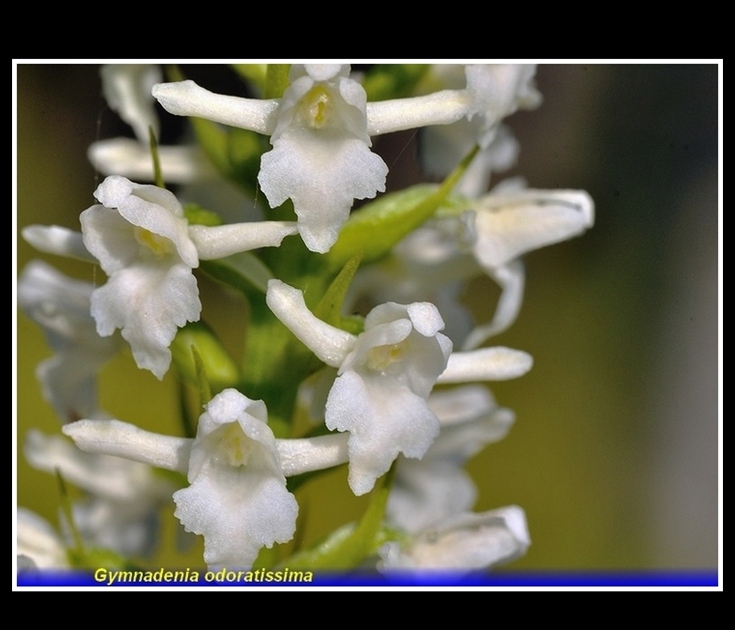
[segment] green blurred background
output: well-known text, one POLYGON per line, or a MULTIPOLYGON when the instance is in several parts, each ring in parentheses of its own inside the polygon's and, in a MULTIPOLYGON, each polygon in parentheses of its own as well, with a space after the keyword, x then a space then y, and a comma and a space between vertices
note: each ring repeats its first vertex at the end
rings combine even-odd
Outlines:
MULTIPOLYGON (((508 437, 471 460, 469 468, 481 489, 476 512, 516 503, 526 510, 533 543, 527 555, 509 568, 549 570, 715 568, 718 561, 718 285, 718 66, 714 64, 539 64, 536 82, 545 99, 538 111, 517 113, 507 120, 522 145, 518 166, 505 175, 523 175, 531 187, 586 189, 596 202, 596 227, 582 237, 528 255, 526 300, 516 325, 492 341, 531 352, 536 363, 528 376, 491 387, 500 404, 514 409, 518 418, 508 437)), ((97 139, 131 133, 102 100, 98 64, 46 65, 21 63, 17 67, 17 272, 32 258, 43 258, 74 277, 103 283, 104 274, 88 265, 41 255, 19 238, 19 229, 31 223, 54 224, 79 229, 78 214, 94 202, 92 192, 101 180, 86 160, 87 146, 97 139)), ((161 385, 150 373, 137 370, 127 352, 106 365, 101 375, 101 406, 116 417, 163 432, 176 432, 176 384, 168 376, 161 385)), ((38 362, 51 355, 39 328, 20 312, 17 321, 17 440, 20 446, 29 427, 58 434, 59 422, 43 400, 33 372, 38 362)), ((341 523, 333 516, 358 517, 366 502, 351 495, 340 470, 324 489, 319 482, 307 487, 299 500, 308 517, 307 543, 341 523)), ((53 476, 30 469, 18 449, 16 502, 58 523, 58 490, 53 476)), ((238 300, 209 282, 202 282, 204 314, 233 348, 241 348, 241 332, 236 331, 238 300)), ((226 68, 190 67, 205 87, 230 93, 233 85, 226 68)), ((469 288, 486 312, 498 293, 489 281, 479 280, 469 288)), ((413 169, 413 152, 404 151, 390 173, 413 169)), ((201 563, 199 542, 192 552, 192 565, 201 563)), ((165 536, 173 536, 175 525, 169 518, 165 536)), ((167 134, 180 132, 181 120, 167 134)), ((392 141, 380 139, 377 151, 392 141)))

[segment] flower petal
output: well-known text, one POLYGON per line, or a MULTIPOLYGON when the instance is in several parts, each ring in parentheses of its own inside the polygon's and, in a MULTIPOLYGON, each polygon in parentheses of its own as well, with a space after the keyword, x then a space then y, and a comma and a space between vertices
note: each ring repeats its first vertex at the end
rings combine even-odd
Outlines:
POLYGON ((84 419, 68 424, 62 428, 62 432, 71 438, 80 449, 87 452, 111 455, 151 465, 160 468, 186 473, 188 467, 191 439, 165 436, 146 431, 131 424, 115 420, 88 420, 84 419))
POLYGON ((179 82, 157 84, 152 89, 152 94, 167 111, 176 115, 198 117, 228 125, 265 134, 271 134, 275 127, 275 115, 279 102, 275 100, 247 99, 238 97, 215 94, 197 85, 194 81, 187 80, 179 82))
POLYGON ((337 239, 341 227, 347 219, 354 200, 374 197, 377 192, 384 192, 388 168, 379 156, 371 152, 365 141, 346 135, 322 135, 302 128, 285 131, 275 142, 273 150, 263 155, 258 180, 272 208, 291 198, 299 221, 299 230, 306 246, 312 251, 325 253, 337 239))
POLYGON ((279 245, 286 236, 299 233, 295 222, 264 221, 258 222, 231 224, 212 227, 200 225, 193 225, 189 227, 189 235, 197 250, 199 258, 203 260, 219 259, 237 253, 265 247, 274 247, 279 245))
POLYGON ((334 367, 339 367, 355 344, 355 336, 329 325, 315 317, 307 307, 304 301, 303 293, 276 279, 271 279, 268 283, 266 301, 269 307, 279 320, 321 360, 334 367))
POLYGON ((82 233, 59 226, 49 226, 33 225, 23 228, 21 232, 24 239, 34 247, 40 251, 47 253, 75 258, 89 262, 96 262, 95 257, 89 252, 84 243, 82 233))
POLYGON ((152 476, 151 467, 141 463, 106 454, 84 452, 68 440, 58 435, 48 436, 35 429, 28 433, 24 447, 24 454, 31 465, 40 470, 51 472, 59 470, 67 481, 93 494, 113 500, 134 502, 143 498, 143 494, 157 487, 170 485, 152 476))
POLYGON ((109 278, 108 282, 93 293, 91 301, 91 311, 97 323, 97 333, 103 336, 111 335, 115 329, 120 328, 122 335, 130 344, 135 360, 139 367, 151 370, 160 380, 164 376, 171 362, 171 354, 169 347, 178 329, 190 321, 198 321, 201 309, 196 279, 187 265, 179 264, 171 266, 137 265, 117 272, 109 278))
POLYGON ((138 141, 148 146, 149 142, 149 127, 158 138, 159 133, 159 126, 151 90, 162 78, 161 68, 157 65, 143 64, 108 64, 101 67, 102 88, 105 98, 110 107, 117 112, 124 121, 132 126, 138 141))
POLYGON ((439 377, 436 383, 458 383, 484 381, 506 380, 519 377, 527 373, 532 368, 533 360, 529 353, 504 347, 493 347, 464 352, 455 352, 450 355, 446 370, 439 377))
POLYGON ((336 434, 309 438, 276 440, 277 449, 285 477, 333 467, 348 462, 348 451, 347 446, 348 436, 344 434, 336 434))
POLYGON ((522 190, 517 192, 497 195, 491 194, 477 202, 474 224, 475 241, 472 245, 473 252, 480 263, 485 269, 497 268, 530 251, 577 236, 592 226, 594 221, 594 203, 585 191, 563 190, 522 190))
POLYGON ((525 267, 522 260, 514 260, 501 267, 488 269, 488 275, 500 285, 502 292, 497 304, 495 312, 491 321, 484 325, 478 326, 467 336, 462 345, 462 350, 473 350, 482 345, 487 339, 504 331, 511 326, 519 314, 523 299, 525 283, 525 267))
MULTIPOLYGON (((188 225, 183 216, 183 209, 180 203, 170 191, 156 186, 136 184, 123 177, 109 176, 99 185, 94 194, 106 209, 116 209, 122 218, 130 224, 148 231, 156 236, 170 241, 183 262, 190 267, 198 266, 197 252, 188 235, 188 225)), ((87 241, 92 227, 85 211, 80 217, 87 247, 96 255, 103 253, 98 246, 94 252, 87 241)), ((106 272, 111 273, 104 267, 104 261, 100 258, 106 272)), ((140 242, 140 237, 136 237, 136 242, 140 242)))
POLYGON ((436 125, 447 125, 457 121, 467 114, 470 100, 463 90, 444 90, 432 94, 410 98, 386 100, 367 104, 367 130, 370 136, 421 127, 436 125))
MULTIPOLYGON (((154 182, 154 170, 150 147, 130 138, 119 137, 95 142, 88 149, 87 156, 93 167, 102 174, 123 176, 135 181, 154 182)), ((157 150, 164 179, 167 183, 184 184, 209 179, 216 173, 204 154, 197 146, 158 146, 157 150)))
POLYGON ((371 490, 377 478, 386 473, 400 452, 408 457, 421 458, 439 433, 439 423, 435 415, 429 410, 425 399, 390 378, 364 378, 354 371, 348 371, 336 379, 328 397, 326 413, 326 424, 328 428, 349 432, 349 485, 353 492, 359 496, 371 490))
POLYGON ((461 514, 445 521, 430 531, 422 532, 406 549, 402 549, 395 543, 385 547, 380 551, 383 558, 382 569, 407 569, 467 571, 486 568, 510 561, 524 554, 530 543, 524 511, 515 505, 480 514, 461 514))

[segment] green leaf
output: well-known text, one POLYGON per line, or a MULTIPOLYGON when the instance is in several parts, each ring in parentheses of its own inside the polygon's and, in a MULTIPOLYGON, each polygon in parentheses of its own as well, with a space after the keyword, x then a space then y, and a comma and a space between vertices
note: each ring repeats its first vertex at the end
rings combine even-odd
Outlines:
POLYGON ((314 315, 332 326, 343 328, 343 324, 348 325, 348 332, 353 332, 356 322, 354 318, 345 318, 342 313, 345 297, 361 261, 361 255, 357 254, 350 259, 332 282, 314 310, 314 315))
POLYGON ((414 228, 413 223, 423 223, 424 217, 418 217, 415 208, 430 199, 438 191, 439 185, 423 184, 408 188, 402 191, 386 194, 376 200, 365 205, 359 210, 353 213, 343 227, 336 242, 325 256, 332 268, 340 268, 351 258, 357 254, 361 255, 364 262, 371 262, 387 254, 394 245, 414 228))
POLYGON ((177 383, 179 411, 179 420, 182 431, 182 435, 187 438, 195 438, 198 424, 198 416, 190 408, 189 402, 187 397, 188 385, 183 379, 179 378, 177 383))
POLYGON ((340 269, 353 255, 362 254, 363 263, 376 260, 388 254, 397 243, 433 216, 443 204, 448 203, 447 199, 452 189, 463 174, 479 150, 477 145, 460 163, 441 185, 424 184, 415 186, 401 191, 384 195, 353 213, 343 227, 335 244, 325 256, 328 266, 333 269, 340 269))
POLYGON ((266 74, 266 80, 264 94, 264 98, 269 99, 278 99, 282 97, 284 92, 289 85, 289 78, 290 64, 268 64, 266 74))

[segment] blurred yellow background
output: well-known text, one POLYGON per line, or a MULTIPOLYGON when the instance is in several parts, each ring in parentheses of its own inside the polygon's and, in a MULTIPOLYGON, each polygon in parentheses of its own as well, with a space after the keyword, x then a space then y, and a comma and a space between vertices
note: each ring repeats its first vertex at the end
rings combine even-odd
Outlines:
MULTIPOLYGON (((545 101, 537 111, 517 113, 507 120, 522 145, 518 166, 503 176, 522 175, 533 188, 586 189, 596 202, 596 226, 582 237, 528 255, 526 298, 518 322, 492 343, 527 350, 536 363, 528 376, 491 387, 499 403, 516 411, 517 420, 506 440, 488 447, 468 465, 480 489, 476 512, 516 503, 526 510, 533 543, 526 556, 508 568, 550 570, 715 568, 718 560, 718 112, 718 66, 714 64, 540 64, 536 81, 545 101)), ((40 254, 20 239, 19 229, 35 222, 79 229, 78 214, 94 203, 92 192, 101 180, 86 160, 86 149, 93 140, 131 133, 102 99, 98 65, 92 64, 48 65, 20 63, 17 68, 17 273, 33 258, 43 258, 76 278, 104 282, 104 273, 87 265, 40 254)), ((22 442, 30 427, 57 434, 60 428, 33 375, 37 362, 51 355, 39 328, 19 311, 17 319, 17 502, 58 523, 58 490, 54 477, 31 469, 22 458, 22 442)), ((128 352, 114 359, 101 373, 101 406, 119 418, 165 433, 176 431, 176 387, 169 375, 161 385, 150 373, 137 370, 128 352)), ((340 470, 323 491, 320 481, 307 487, 301 500, 310 517, 306 537, 312 540, 340 524, 333 514, 358 517, 365 501, 352 497, 340 470)), ((240 333, 228 330, 228 309, 237 307, 211 283, 203 284, 205 313, 235 345, 240 333), (223 301, 206 308, 219 295, 223 301)), ((471 288, 475 308, 490 310, 496 293, 489 281, 477 281, 471 288)), ((216 90, 223 71, 217 68, 210 89, 216 90)), ((208 68, 197 67, 198 76, 207 77, 208 68)))

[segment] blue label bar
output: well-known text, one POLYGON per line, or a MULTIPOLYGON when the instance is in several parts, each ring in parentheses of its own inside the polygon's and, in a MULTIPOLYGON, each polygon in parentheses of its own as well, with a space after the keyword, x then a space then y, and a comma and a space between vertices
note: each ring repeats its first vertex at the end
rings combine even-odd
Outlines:
POLYGON ((330 573, 283 569, 278 571, 270 570, 233 571, 225 569, 218 571, 161 568, 156 570, 117 570, 99 569, 95 571, 25 571, 18 574, 16 583, 20 587, 181 587, 191 586, 204 587, 311 587, 507 587, 719 587, 719 578, 716 570, 637 572, 563 572, 551 573, 529 572, 507 572, 488 574, 478 574, 431 572, 418 574, 414 572, 404 574, 393 572, 388 575, 372 573, 330 573))

